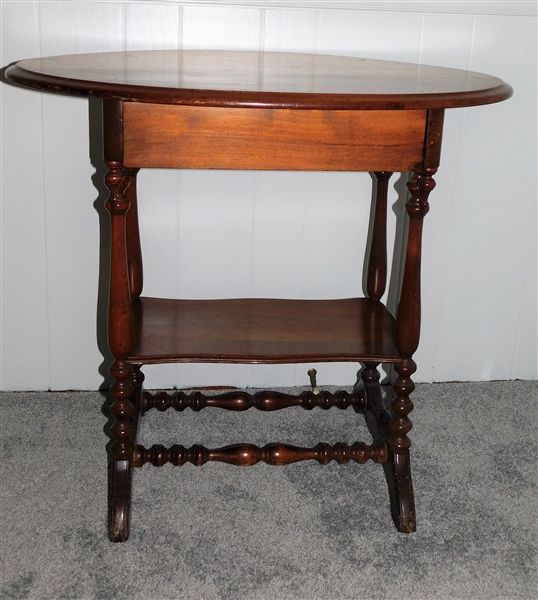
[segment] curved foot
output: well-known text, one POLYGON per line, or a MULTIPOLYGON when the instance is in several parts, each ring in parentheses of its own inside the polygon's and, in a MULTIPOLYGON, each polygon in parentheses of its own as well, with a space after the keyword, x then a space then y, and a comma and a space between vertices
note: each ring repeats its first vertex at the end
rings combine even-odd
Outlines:
MULTIPOLYGON (((132 456, 128 458, 116 458, 111 452, 109 456, 108 505, 108 523, 109 539, 114 542, 122 542, 128 539, 130 530, 131 498, 133 471, 134 466, 132 456)), ((142 386, 144 377, 139 368, 135 366, 129 378, 134 389, 130 399, 133 406, 133 413, 130 420, 133 427, 134 433, 131 437, 131 441, 134 447, 136 441, 141 411, 141 398, 143 390, 142 386)))
MULTIPOLYGON (((396 453, 391 451, 389 455, 389 460, 383 465, 390 498, 391 514, 398 531, 405 533, 411 533, 416 531, 416 521, 413 490, 411 476, 409 450, 396 453)), ((373 438, 374 442, 387 443, 392 433, 389 425, 390 415, 386 408, 383 400, 379 383, 379 375, 376 369, 378 363, 367 363, 362 374, 362 378, 366 391, 368 400, 365 415, 368 428, 373 438)))
POLYGON ((405 453, 394 453, 392 459, 390 467, 392 472, 394 486, 391 495, 391 508, 392 516, 398 530, 403 533, 412 533, 416 531, 416 520, 413 489, 412 484, 410 467, 409 452, 405 453))
POLYGON ((128 539, 130 530, 131 497, 132 481, 132 460, 120 459, 109 457, 109 495, 108 502, 109 506, 108 523, 109 539, 113 542, 123 542, 128 539))

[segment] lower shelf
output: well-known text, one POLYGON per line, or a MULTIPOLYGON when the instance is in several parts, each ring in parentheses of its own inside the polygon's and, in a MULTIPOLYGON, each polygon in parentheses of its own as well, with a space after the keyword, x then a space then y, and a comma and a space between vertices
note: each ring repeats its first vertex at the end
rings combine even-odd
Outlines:
POLYGON ((150 364, 174 362, 271 363, 295 363, 349 361, 395 362, 400 358, 394 343, 394 318, 382 304, 363 298, 324 300, 241 299, 209 300, 174 300, 143 297, 133 302, 134 322, 134 338, 133 349, 128 361, 133 364, 150 364))

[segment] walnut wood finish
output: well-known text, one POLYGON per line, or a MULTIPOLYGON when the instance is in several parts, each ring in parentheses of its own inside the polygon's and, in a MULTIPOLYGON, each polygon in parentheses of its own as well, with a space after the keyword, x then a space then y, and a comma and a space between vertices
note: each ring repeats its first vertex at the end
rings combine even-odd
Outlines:
POLYGON ((253 408, 263 411, 274 411, 295 406, 300 406, 306 410, 311 410, 316 407, 326 410, 335 407, 344 410, 353 405, 355 412, 363 412, 366 407, 366 394, 362 391, 351 393, 341 390, 334 394, 324 390, 317 394, 308 390, 299 395, 291 395, 273 391, 263 391, 252 395, 245 392, 235 391, 213 396, 206 396, 200 392, 195 392, 189 395, 181 392, 171 395, 166 392, 162 392, 156 395, 145 392, 142 399, 142 412, 144 413, 153 408, 163 412, 171 408, 181 412, 190 407, 194 411, 199 411, 207 407, 219 408, 234 411, 243 411, 253 408))
POLYGON ((111 194, 106 205, 111 217, 111 274, 108 323, 110 349, 114 357, 111 414, 113 419, 109 460, 109 536, 112 541, 125 541, 129 534, 133 469, 146 463, 201 464, 211 460, 244 466, 263 461, 276 466, 311 459, 323 463, 373 460, 383 465, 388 485, 393 519, 400 532, 414 532, 416 523, 409 453, 415 352, 419 344, 421 311, 420 286, 422 227, 439 162, 445 109, 498 102, 511 97, 512 88, 495 77, 459 70, 346 57, 280 53, 192 51, 173 50, 79 55, 24 60, 6 69, 7 80, 39 90, 104 99, 104 158, 109 170, 105 179, 111 194), (139 167, 325 170, 367 170, 375 172, 376 188, 366 282, 368 299, 309 300, 236 299, 228 300, 170 300, 142 297, 143 275, 137 211, 136 178, 139 167), (292 406, 353 408, 365 415, 374 443, 338 444, 301 448, 283 444, 269 444, 261 448, 246 443, 211 450, 199 445, 145 448, 136 443, 139 416, 149 409, 199 410, 206 406, 242 411, 254 407, 268 412, 292 406), (360 385, 353 393, 307 392, 297 397, 266 391, 252 396, 238 391, 209 397, 199 393, 152 396, 143 392, 141 365, 174 362, 265 363, 304 363, 353 360, 364 364, 360 385), (387 280, 386 226, 388 182, 393 171, 413 171, 406 208, 408 227, 404 269, 396 320, 381 303, 387 280), (380 363, 393 363, 397 374, 391 416, 383 403, 377 369, 380 363))
POLYGON ((126 103, 124 107, 124 164, 136 167, 152 167, 210 169, 302 170, 363 171, 373 170, 382 162, 391 171, 413 171, 422 161, 426 120, 426 110, 390 111, 336 111, 275 109, 242 109, 161 105, 157 106, 139 103, 126 103))
MULTIPOLYGON (((389 493, 392 518, 399 531, 406 533, 410 533, 416 530, 416 519, 408 450, 395 455, 389 447, 387 460, 383 465, 389 493)), ((366 422, 373 439, 374 443, 383 444, 387 443, 392 433, 390 426, 391 416, 387 409, 383 400, 379 383, 380 377, 377 368, 380 364, 367 362, 364 366, 361 377, 367 396, 367 406, 365 413, 366 422)))
POLYGON ((361 298, 336 300, 229 299, 223 300, 174 300, 143 297, 132 303, 135 326, 134 342, 128 360, 129 364, 151 364, 176 362, 278 363, 341 361, 362 361, 370 357, 382 362, 391 362, 400 358, 394 342, 394 319, 382 304, 361 298))
POLYGON ((139 169, 130 168, 124 171, 130 182, 126 190, 126 196, 130 204, 130 207, 126 214, 126 231, 127 261, 128 267, 130 292, 132 300, 136 299, 141 295, 143 287, 143 270, 138 218, 136 178, 139 169))
POLYGON ((315 460, 324 465, 334 460, 341 464, 345 464, 351 460, 362 464, 369 460, 379 463, 384 463, 387 459, 387 449, 385 444, 376 444, 369 446, 363 443, 358 442, 350 446, 344 443, 338 443, 333 446, 321 443, 312 448, 305 448, 284 444, 268 444, 262 448, 249 444, 238 444, 215 449, 208 449, 200 445, 195 445, 190 448, 179 445, 175 445, 168 449, 160 445, 154 445, 149 450, 140 445, 136 446, 134 458, 135 467, 140 467, 149 462, 155 466, 162 466, 169 462, 179 467, 188 462, 196 466, 201 466, 210 461, 216 461, 241 466, 251 466, 261 462, 276 466, 286 465, 305 460, 315 460))
MULTIPOLYGON (((116 458, 111 450, 108 456, 108 531, 110 540, 116 542, 124 541, 129 537, 133 471, 134 464, 132 458, 116 458)), ((141 411, 141 399, 143 391, 143 385, 144 375, 136 365, 132 371, 129 379, 133 388, 133 392, 129 399, 133 409, 130 420, 134 432, 130 439, 134 441, 137 437, 141 411)))
POLYGON ((115 380, 110 389, 110 393, 114 400, 110 410, 114 422, 111 428, 111 433, 113 440, 109 465, 109 536, 112 541, 124 541, 129 536, 132 469, 132 457, 135 445, 134 440, 136 428, 132 418, 135 413, 135 408, 130 400, 133 390, 133 378, 136 379, 132 367, 125 361, 131 349, 133 334, 133 325, 126 240, 126 214, 130 206, 130 202, 126 192, 131 180, 123 167, 122 102, 105 101, 103 109, 104 121, 104 160, 110 171, 105 177, 105 181, 111 192, 105 206, 111 214, 111 267, 109 301, 108 330, 109 347, 115 359, 110 371, 115 380))
POLYGON ((377 182, 372 235, 369 257, 367 279, 367 294, 370 299, 375 301, 379 301, 385 292, 387 273, 387 248, 386 233, 387 205, 388 185, 392 172, 383 172, 374 172, 377 182))
POLYGON ((461 70, 397 62, 348 57, 285 53, 192 50, 159 50, 161 51, 122 52, 74 55, 22 60, 8 69, 6 77, 13 82, 37 89, 64 94, 100 97, 128 102, 140 102, 197 106, 342 110, 404 110, 447 108, 479 105, 502 101, 512 96, 512 88, 499 79, 488 75, 461 70))

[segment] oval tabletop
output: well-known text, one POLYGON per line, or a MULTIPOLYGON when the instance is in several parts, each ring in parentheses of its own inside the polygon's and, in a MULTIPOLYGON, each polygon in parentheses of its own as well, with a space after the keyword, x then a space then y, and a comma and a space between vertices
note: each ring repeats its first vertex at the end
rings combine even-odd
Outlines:
POLYGON ((499 102, 512 96, 512 88, 496 77, 469 71, 415 64, 348 57, 291 53, 184 50, 164 50, 70 55, 23 60, 9 67, 6 72, 6 79, 21 85, 50 92, 127 101, 206 106, 294 108, 301 109, 417 109, 463 107, 499 102))

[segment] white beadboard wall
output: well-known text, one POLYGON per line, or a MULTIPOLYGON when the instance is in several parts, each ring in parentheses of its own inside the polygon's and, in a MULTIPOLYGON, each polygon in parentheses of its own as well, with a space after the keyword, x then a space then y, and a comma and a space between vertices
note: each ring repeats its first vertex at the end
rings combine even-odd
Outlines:
MULTIPOLYGON (((363 2, 356 0, 122 1, 1 1, 1 66, 27 57, 86 52, 169 48, 202 48, 313 52, 415 62, 482 71, 501 77, 515 88, 513 99, 497 105, 447 111, 442 162, 425 225, 423 273, 423 320, 421 345, 416 355, 418 381, 536 379, 536 341, 536 2, 446 2, 363 2)), ((101 193, 92 183, 96 161, 90 162, 87 100, 41 94, 1 83, 2 153, 1 390, 98 389, 110 359, 96 341, 99 271, 99 214, 94 204, 101 193)), ((146 294, 170 297, 224 297, 255 296, 324 298, 360 295, 370 197, 370 175, 349 173, 221 172, 146 170, 139 175, 139 190, 146 294)), ((307 384, 307 365, 176 365, 145 368, 147 387, 231 385, 247 386, 307 384)), ((353 384, 357 364, 318 365, 320 384, 353 384)), ((390 192, 391 206, 396 202, 404 180, 397 175, 390 192)), ((389 219, 389 232, 394 235, 397 225, 393 209, 389 219)))

